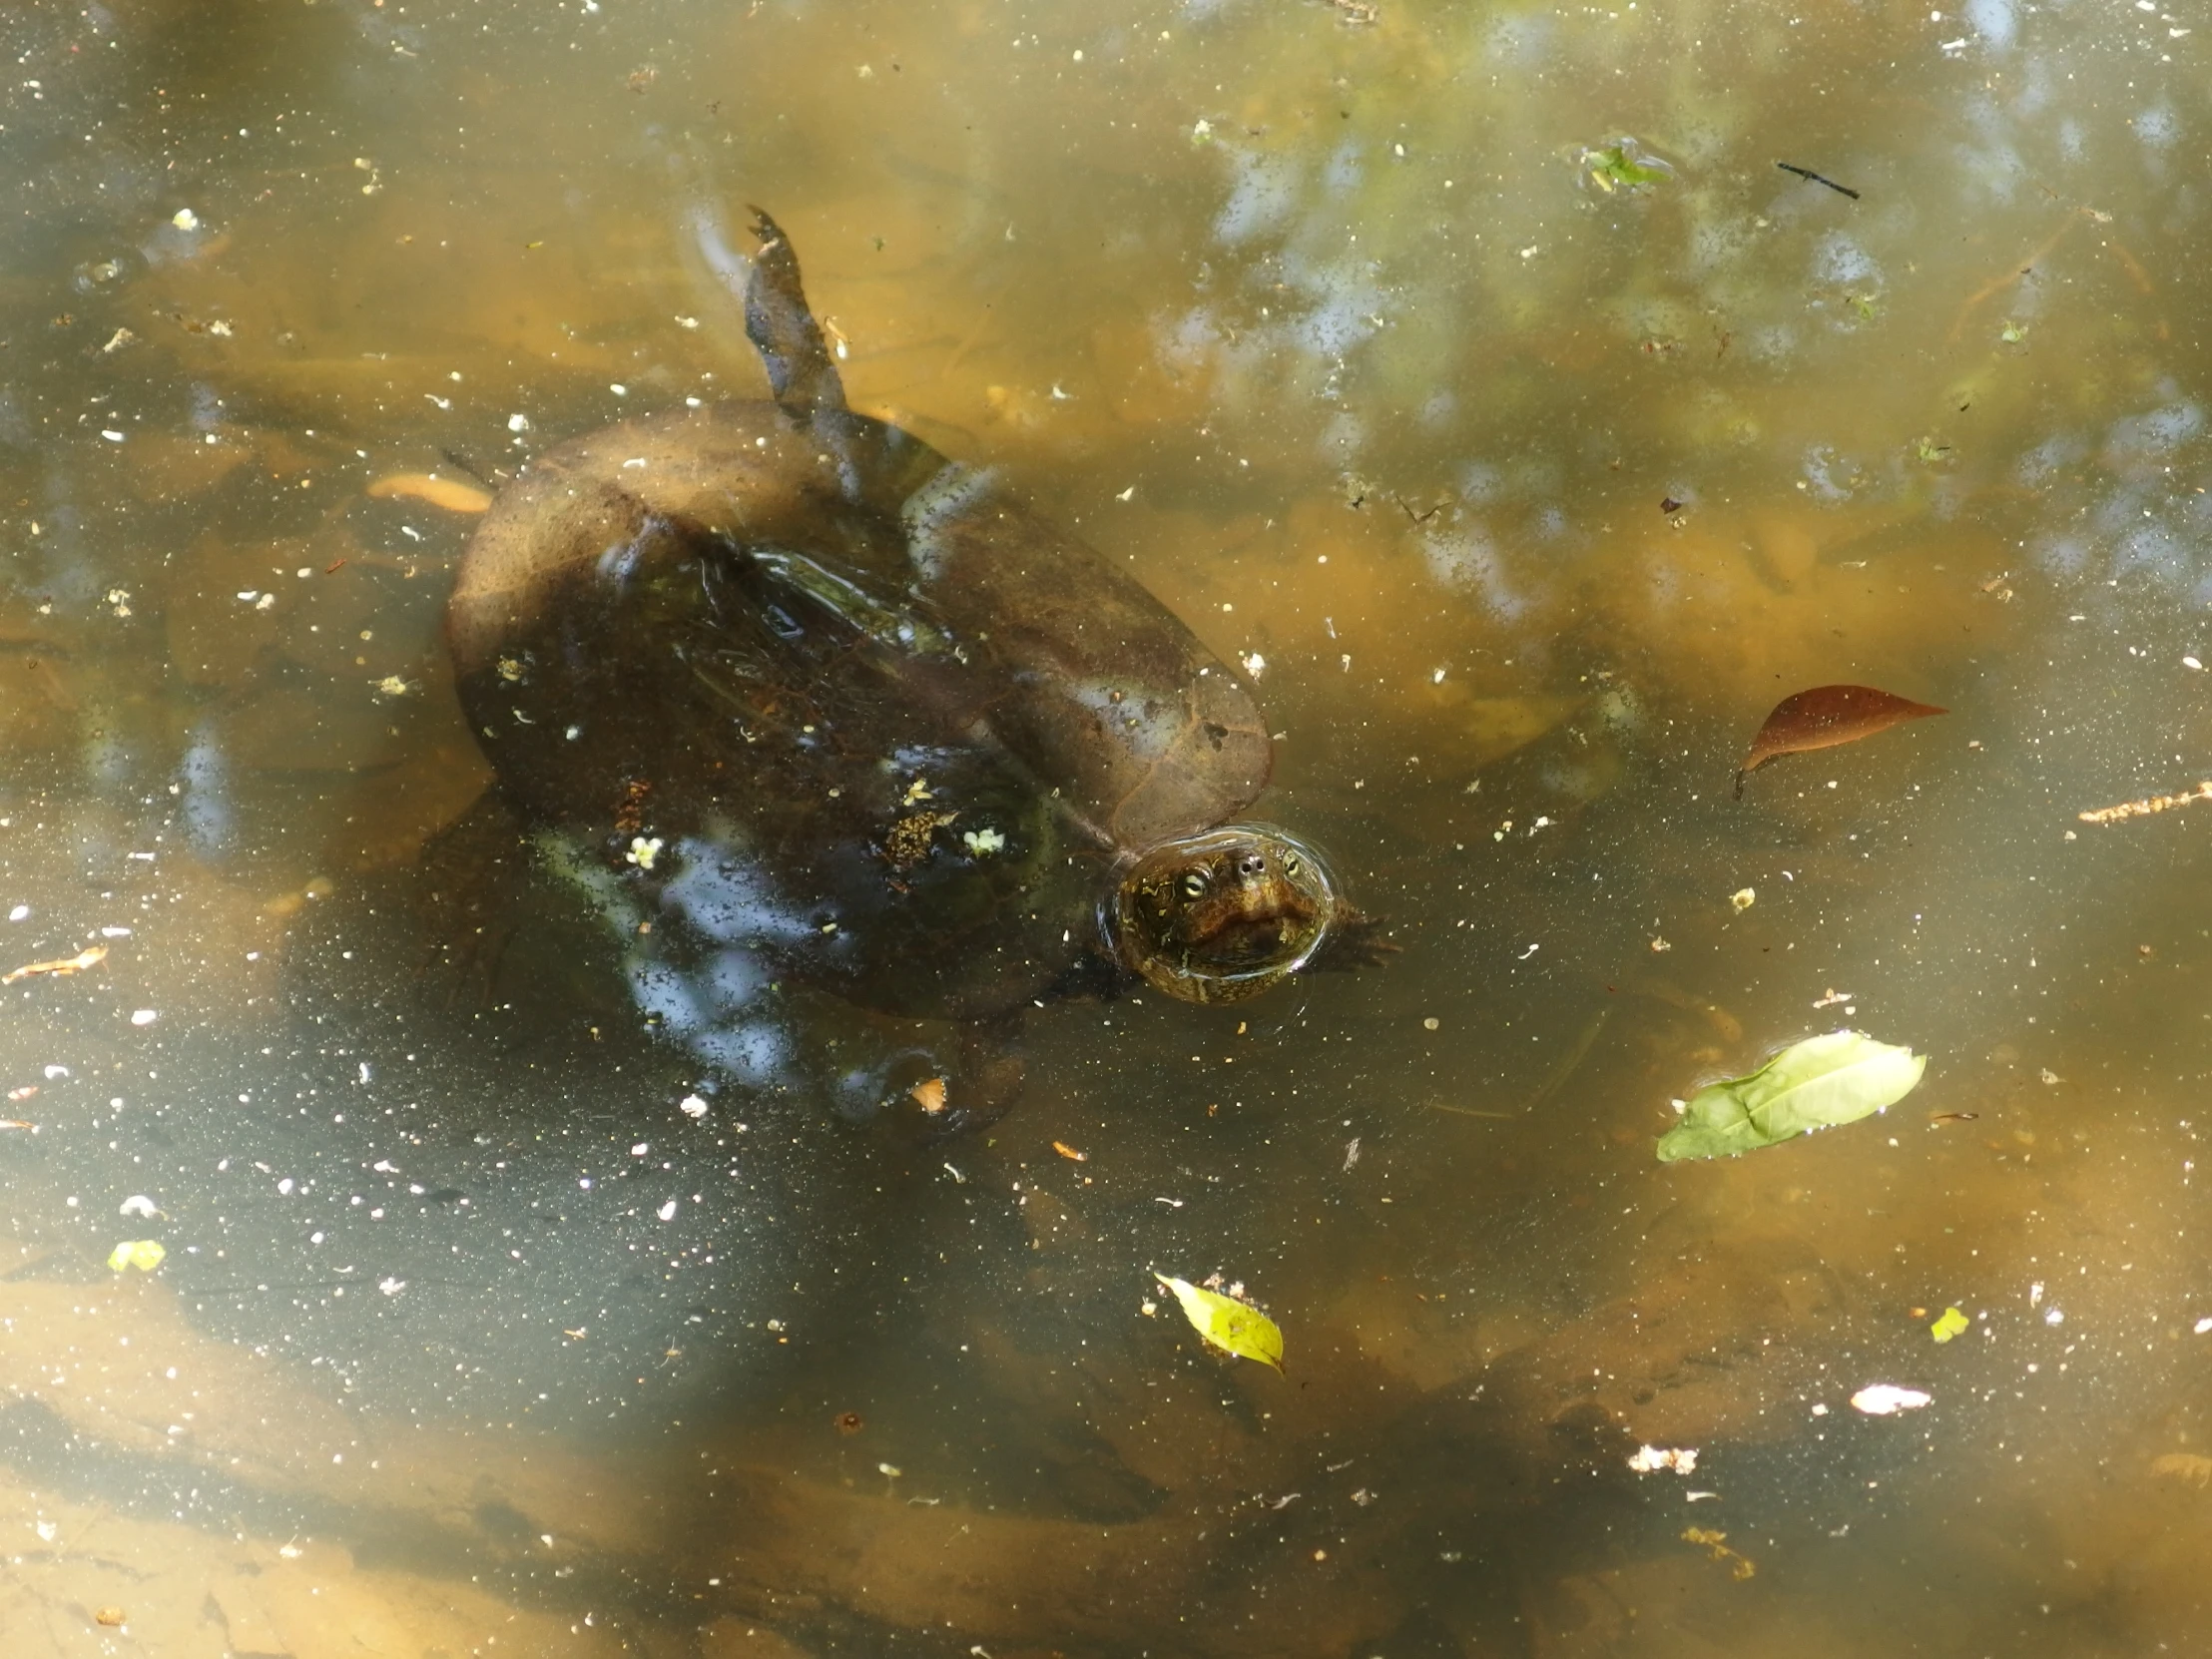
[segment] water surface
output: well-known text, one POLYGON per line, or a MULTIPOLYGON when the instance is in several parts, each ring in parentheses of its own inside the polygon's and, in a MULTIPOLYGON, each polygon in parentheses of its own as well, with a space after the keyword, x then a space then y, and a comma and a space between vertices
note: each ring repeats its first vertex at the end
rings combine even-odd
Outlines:
POLYGON ((2206 804, 2097 827, 2078 812, 2191 789, 2206 772, 2207 529, 2200 25, 2144 6, 1609 6, 634 3, 135 3, 11 15, 0 252, 0 967, 107 954, 8 984, 0 1346, 0 1624, 11 1654, 1316 1655, 2147 1654, 2201 1646, 2211 1472, 2194 1161, 2207 1060, 2206 804), (984 1135, 916 1151, 715 1077, 592 994, 589 952, 555 914, 525 915, 482 995, 440 977, 469 952, 422 930, 431 849, 487 786, 436 632, 470 515, 376 483, 421 472, 490 489, 542 447, 629 415, 764 391, 736 297, 749 202, 789 229, 855 405, 1006 475, 1255 673, 1281 741, 1268 814, 1313 838, 1403 949, 1387 966, 1209 1011, 1143 997, 1047 1007, 1029 1021, 1025 1103, 984 1135), (1722 1165, 1658 1165, 1671 1100, 1840 1023, 1930 1055, 1925 1084, 1884 1117, 1722 1165), (1750 734, 1784 694, 1838 681, 1876 685, 1951 713, 1732 783, 1750 734), (1152 1274, 1241 1282, 1286 1331, 1286 1374, 1205 1355, 1152 1274), (1630 137, 1672 175, 1607 191, 1589 157, 1630 137), (1920 1412, 1866 1418, 1848 1398, 1884 1381, 1932 1394, 1920 1412), (1690 1476, 1629 1469, 1642 1443, 1699 1451, 1690 1476), (166 1247, 153 1274, 107 1265, 133 1239, 166 1247))

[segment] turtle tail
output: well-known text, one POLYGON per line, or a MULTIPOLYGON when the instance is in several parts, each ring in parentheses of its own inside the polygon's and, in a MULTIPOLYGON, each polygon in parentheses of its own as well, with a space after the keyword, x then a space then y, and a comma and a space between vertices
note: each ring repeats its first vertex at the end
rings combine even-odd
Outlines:
POLYGON ((796 417, 807 418, 826 411, 842 411, 845 406, 843 387, 823 333, 805 298, 799 263, 786 235, 767 213, 755 207, 753 229, 761 244, 745 293, 746 332, 763 357, 775 400, 796 417))

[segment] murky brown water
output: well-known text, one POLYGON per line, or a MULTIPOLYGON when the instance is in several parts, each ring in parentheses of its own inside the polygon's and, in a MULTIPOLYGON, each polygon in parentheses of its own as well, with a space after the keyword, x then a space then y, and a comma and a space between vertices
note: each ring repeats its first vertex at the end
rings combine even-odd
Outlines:
POLYGON ((559 0, 240 6, 144 0, 10 14, 0 182, 0 965, 106 956, 8 984, 0 1317, 0 1632, 9 1655, 2152 1655, 2212 1642, 2210 1315, 2194 1163, 2212 1050, 2205 805, 2095 828, 2078 811, 2190 788, 2209 770, 2207 506, 2203 20, 2142 5, 1525 7, 1203 0, 1149 7, 559 0), (490 999, 447 993, 420 853, 486 787, 436 630, 470 517, 390 478, 495 486, 538 449, 629 414, 763 390, 732 290, 748 202, 790 230, 856 405, 1008 475, 1256 673, 1281 741, 1268 813, 1323 844, 1403 953, 1230 1008, 1070 1002, 1029 1022, 1025 1103, 986 1134, 917 1152, 718 1079, 608 1002, 553 888, 530 889, 490 999), (1670 1100, 1840 1022, 1931 1055, 1926 1083, 1885 1117, 1723 1164, 1659 1166, 1670 1100), (1745 744, 1780 696, 1833 681, 1875 684, 1952 713, 1732 783, 1745 744), (1285 1329, 1287 1374, 1206 1357, 1152 1273, 1240 1280, 1285 1329), (1579 157, 1629 134, 1675 171, 1640 193, 1598 189, 1579 157), (1849 1395, 1882 1381, 1932 1394, 1920 1412, 1862 1417, 1849 1395), (1629 1469, 1640 1443, 1698 1449, 1690 1475, 1629 1469), (152 1274, 107 1265, 131 1239, 165 1245, 152 1274))

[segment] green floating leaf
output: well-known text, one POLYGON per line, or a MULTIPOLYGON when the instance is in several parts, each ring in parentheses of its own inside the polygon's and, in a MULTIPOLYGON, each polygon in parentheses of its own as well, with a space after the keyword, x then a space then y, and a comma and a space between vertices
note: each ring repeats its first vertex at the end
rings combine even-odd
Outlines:
POLYGON ((1608 194, 1641 190, 1664 182, 1672 177, 1674 170, 1670 164, 1644 152, 1633 138, 1625 138, 1611 146, 1587 148, 1580 155, 1580 164, 1589 181, 1608 194))
POLYGON ((1933 1322, 1930 1328, 1934 1341, 1939 1344, 1947 1343, 1970 1329, 1970 1320, 1956 1307, 1947 1307, 1941 1315, 1933 1322))
POLYGON ((1688 1102, 1681 1121, 1657 1143, 1661 1162, 1729 1156, 1777 1144, 1806 1131, 1854 1122, 1900 1100, 1920 1082, 1927 1061, 1906 1047, 1882 1043, 1853 1031, 1845 1030, 1796 1042, 1751 1075, 1707 1085, 1688 1102))
POLYGON ((113 1272, 121 1273, 133 1267, 150 1273, 166 1259, 166 1249, 160 1242, 152 1240, 120 1242, 111 1253, 107 1263, 113 1272))
POLYGON ((1283 1335, 1274 1322, 1254 1308, 1225 1295, 1156 1273, 1155 1278, 1174 1294, 1190 1324, 1207 1344, 1231 1355, 1257 1361, 1280 1371, 1284 1348, 1283 1335))

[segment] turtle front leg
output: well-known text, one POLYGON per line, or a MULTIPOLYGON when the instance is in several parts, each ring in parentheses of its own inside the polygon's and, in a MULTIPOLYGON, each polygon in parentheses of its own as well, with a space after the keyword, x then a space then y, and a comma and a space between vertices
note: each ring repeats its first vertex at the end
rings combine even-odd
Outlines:
POLYGON ((1381 920, 1354 911, 1339 915, 1332 923, 1322 942, 1301 968, 1301 972, 1324 971, 1350 971, 1382 965, 1403 949, 1388 937, 1381 920))
POLYGON ((798 261, 787 236, 768 214, 756 207, 753 229, 761 244, 745 292, 747 335, 762 355, 776 401, 793 415, 806 419, 821 411, 838 411, 846 408, 842 383, 821 328, 805 297, 798 261))

